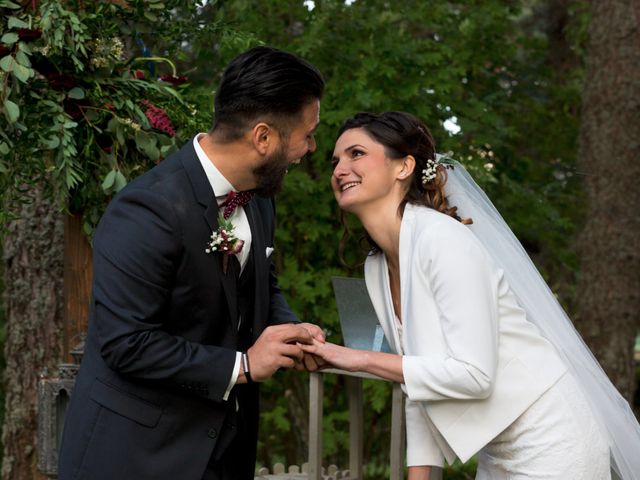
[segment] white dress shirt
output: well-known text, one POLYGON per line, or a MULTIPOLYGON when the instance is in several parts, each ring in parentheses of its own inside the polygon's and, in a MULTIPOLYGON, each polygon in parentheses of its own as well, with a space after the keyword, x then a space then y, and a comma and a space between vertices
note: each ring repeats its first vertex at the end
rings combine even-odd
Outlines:
MULTIPOLYGON (((237 191, 233 186, 222 174, 215 165, 214 160, 209 158, 200 145, 199 140, 206 134, 200 133, 194 137, 193 143, 195 151, 216 196, 216 200, 219 207, 225 200, 230 191, 237 191)), ((251 246, 252 237, 249 222, 244 207, 238 206, 229 218, 235 228, 236 237, 245 241, 244 245, 240 252, 236 255, 240 264, 242 272, 247 262, 251 246)), ((237 382, 242 353, 237 351, 235 364, 228 387, 223 398, 227 400, 231 390, 237 382)), ((240 327, 241 317, 237 325, 240 327)))

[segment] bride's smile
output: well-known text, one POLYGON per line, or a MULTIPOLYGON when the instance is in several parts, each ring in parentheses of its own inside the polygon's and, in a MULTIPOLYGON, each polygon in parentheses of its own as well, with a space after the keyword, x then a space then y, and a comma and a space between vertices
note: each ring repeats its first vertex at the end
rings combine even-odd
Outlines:
POLYGON ((375 140, 363 129, 356 128, 345 131, 337 141, 332 158, 334 169, 331 181, 333 191, 340 208, 354 213, 361 212, 366 205, 368 210, 372 206, 379 205, 382 201, 386 205, 395 198, 399 204, 406 188, 403 184, 402 166, 402 162, 389 157, 383 145, 375 140))

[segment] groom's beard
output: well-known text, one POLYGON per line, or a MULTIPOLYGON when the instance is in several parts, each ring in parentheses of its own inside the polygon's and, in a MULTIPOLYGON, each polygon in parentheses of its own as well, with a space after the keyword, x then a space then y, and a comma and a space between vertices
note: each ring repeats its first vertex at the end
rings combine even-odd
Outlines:
POLYGON ((255 190, 258 195, 265 197, 270 197, 275 195, 280 192, 285 177, 290 163, 287 156, 288 145, 283 142, 276 152, 265 158, 265 162, 261 165, 255 168, 253 172, 257 181, 257 186, 255 190))

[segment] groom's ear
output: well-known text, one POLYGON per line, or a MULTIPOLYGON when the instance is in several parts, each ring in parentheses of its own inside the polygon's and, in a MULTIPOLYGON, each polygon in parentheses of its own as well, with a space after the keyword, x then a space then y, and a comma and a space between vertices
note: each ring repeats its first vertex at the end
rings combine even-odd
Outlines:
POLYGON ((410 177, 414 171, 416 164, 416 160, 412 155, 408 155, 401 160, 401 167, 397 173, 398 178, 402 180, 410 177))
POLYGON ((274 141, 275 130, 270 126, 267 123, 262 122, 255 124, 251 131, 251 139, 254 147, 261 155, 265 155, 268 153, 270 144, 274 141))

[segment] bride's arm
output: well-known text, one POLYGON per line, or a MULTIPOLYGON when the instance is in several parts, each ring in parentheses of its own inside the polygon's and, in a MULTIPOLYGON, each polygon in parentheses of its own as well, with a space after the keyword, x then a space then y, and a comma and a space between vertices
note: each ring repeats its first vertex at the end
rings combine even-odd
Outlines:
POLYGON ((409 466, 408 469, 408 480, 429 480, 430 476, 431 468, 430 466, 409 466))
POLYGON ((369 373, 397 383, 404 383, 404 378, 402 368, 402 356, 394 354, 353 349, 333 344, 328 342, 322 343, 314 339, 314 345, 307 345, 299 344, 304 351, 318 356, 333 366, 340 369, 348 371, 357 371, 369 373))

